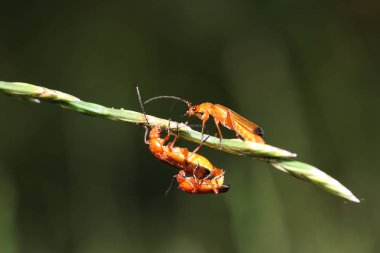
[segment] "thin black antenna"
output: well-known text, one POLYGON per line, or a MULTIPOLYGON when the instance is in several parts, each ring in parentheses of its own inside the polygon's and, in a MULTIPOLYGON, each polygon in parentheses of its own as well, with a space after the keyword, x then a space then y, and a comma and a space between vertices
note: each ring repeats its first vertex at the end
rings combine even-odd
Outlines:
POLYGON ((148 103, 154 100, 159 99, 165 98, 179 100, 177 101, 181 101, 187 104, 188 107, 192 106, 190 105, 192 104, 188 101, 184 99, 178 97, 172 96, 159 96, 151 98, 144 102, 144 104, 148 103))
POLYGON ((145 119, 148 124, 149 125, 150 125, 145 112, 142 100, 138 86, 136 84, 136 89, 138 97, 138 98, 142 112, 143 112, 145 119))

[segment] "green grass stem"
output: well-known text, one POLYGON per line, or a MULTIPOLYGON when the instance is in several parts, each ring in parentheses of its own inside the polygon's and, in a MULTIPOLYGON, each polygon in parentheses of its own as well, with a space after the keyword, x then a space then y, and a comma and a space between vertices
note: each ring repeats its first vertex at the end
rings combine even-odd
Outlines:
MULTIPOLYGON (((322 171, 310 165, 294 160, 297 154, 269 145, 243 141, 239 139, 224 139, 219 147, 219 138, 210 136, 203 145, 232 154, 249 156, 259 160, 267 162, 277 169, 303 180, 311 182, 333 194, 353 202, 360 203, 359 199, 354 196, 348 189, 336 180, 322 171)), ((56 104, 66 109, 70 109, 78 112, 92 116, 100 117, 111 120, 143 125, 148 125, 142 113, 129 110, 109 108, 98 104, 83 101, 76 97, 69 94, 39 86, 18 82, 6 82, 0 81, 0 92, 34 102, 44 101, 56 104)), ((197 143, 201 143, 201 133, 193 130, 188 126, 184 124, 171 121, 170 128, 173 134, 177 134, 183 139, 197 143)), ((160 126, 166 130, 169 125, 169 120, 147 115, 150 126, 160 126)))

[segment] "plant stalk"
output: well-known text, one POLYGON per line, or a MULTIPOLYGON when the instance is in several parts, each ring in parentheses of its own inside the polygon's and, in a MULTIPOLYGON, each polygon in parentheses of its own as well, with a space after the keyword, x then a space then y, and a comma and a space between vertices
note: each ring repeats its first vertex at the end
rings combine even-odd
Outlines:
MULTIPOLYGON (((87 115, 99 117, 111 120, 119 121, 141 125, 151 126, 159 126, 165 129, 170 128, 172 134, 178 135, 183 139, 197 143, 201 143, 202 133, 193 130, 188 126, 184 124, 171 121, 157 117, 146 115, 149 122, 148 124, 143 113, 127 110, 110 108, 97 104, 83 101, 76 97, 69 94, 39 86, 18 82, 8 82, 0 81, 0 92, 36 103, 43 101, 56 104, 64 108, 79 112, 87 115)), ((246 142, 239 139, 223 139, 220 146, 219 138, 209 136, 203 145, 232 154, 249 156, 259 160, 267 162, 277 169, 296 177, 313 183, 328 191, 333 194, 353 202, 360 203, 359 199, 354 196, 346 187, 330 176, 318 169, 308 164, 293 160, 297 155, 285 150, 265 144, 250 142, 246 142)))

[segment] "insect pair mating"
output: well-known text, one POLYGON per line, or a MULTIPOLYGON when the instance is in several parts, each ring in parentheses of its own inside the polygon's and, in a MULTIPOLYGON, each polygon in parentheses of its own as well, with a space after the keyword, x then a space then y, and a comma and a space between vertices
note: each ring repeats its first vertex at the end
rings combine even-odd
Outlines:
MULTIPOLYGON (((161 138, 161 128, 157 126, 150 128, 148 140, 148 128, 146 126, 145 143, 149 144, 149 148, 156 158, 180 170, 178 174, 174 176, 178 183, 180 189, 186 192, 194 194, 219 193, 228 192, 229 186, 224 184, 224 171, 215 167, 208 159, 196 153, 202 145, 202 143, 192 152, 185 148, 175 147, 174 144, 177 137, 166 145, 165 144, 170 138, 170 130, 165 138, 161 138)), ((208 103, 193 106, 190 102, 180 98, 172 96, 159 96, 150 99, 145 102, 146 103, 156 99, 167 98, 179 100, 186 103, 188 107, 186 114, 190 116, 196 115, 202 122, 202 141, 204 132, 205 124, 211 115, 214 119, 220 139, 220 145, 222 140, 222 136, 219 124, 221 124, 227 128, 235 131, 237 136, 246 141, 252 141, 260 143, 264 143, 262 137, 263 131, 260 127, 244 118, 231 110, 221 105, 208 103)), ((141 108, 149 125, 148 119, 147 119, 138 87, 136 86, 138 96, 141 108)))

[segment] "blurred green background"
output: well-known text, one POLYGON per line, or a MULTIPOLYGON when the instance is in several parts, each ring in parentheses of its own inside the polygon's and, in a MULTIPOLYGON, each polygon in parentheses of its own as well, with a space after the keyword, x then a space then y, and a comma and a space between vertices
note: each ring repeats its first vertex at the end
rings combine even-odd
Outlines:
MULTIPOLYGON (((143 141, 144 130, 135 126, 88 117, 47 104, 37 105, 0 95, 0 253, 75 252, 81 253, 146 252, 290 252, 380 252, 380 243, 379 130, 380 5, 378 1, 221 1, 39 1, 3 1, 0 22, 0 79, 7 81, 22 81, 64 91, 85 100, 113 107, 140 111, 134 87, 138 83, 145 98, 160 95, 176 95, 197 103, 208 101, 223 104, 264 127, 266 143, 298 153, 300 160, 317 166, 340 181, 364 201, 358 205, 348 203, 312 185, 290 177, 261 162, 204 148, 200 151, 216 165, 226 170, 226 182, 232 186, 230 192, 217 196, 192 196, 173 188, 166 198, 165 193, 176 170, 161 163, 152 156, 143 141)), ((154 115, 179 120, 186 109, 184 105, 170 101, 158 101, 147 106, 145 111, 154 115)), ((184 146, 193 148, 195 144, 180 142, 184 146)))

